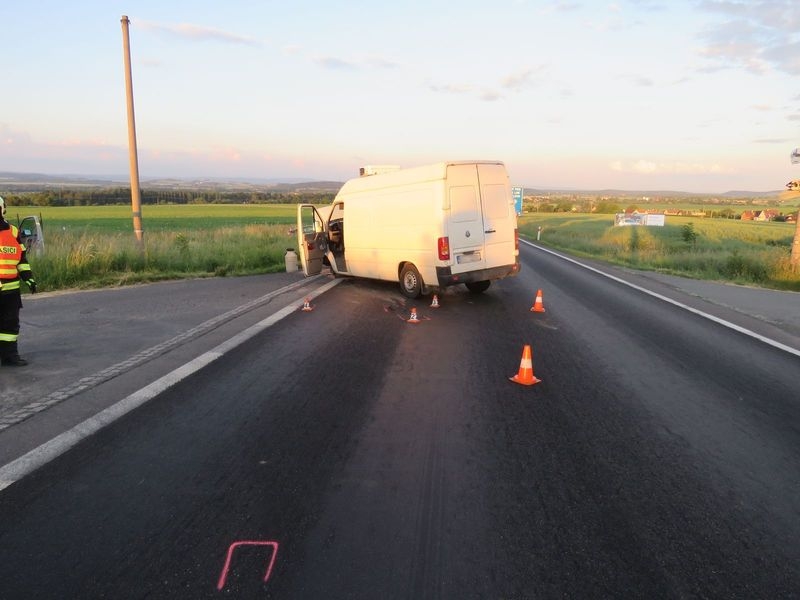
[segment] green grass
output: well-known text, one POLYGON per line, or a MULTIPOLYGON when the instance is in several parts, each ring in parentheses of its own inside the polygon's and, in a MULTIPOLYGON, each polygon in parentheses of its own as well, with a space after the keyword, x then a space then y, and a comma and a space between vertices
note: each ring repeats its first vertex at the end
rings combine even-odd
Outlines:
POLYGON ((703 219, 667 216, 665 227, 626 226, 617 228, 613 224, 613 215, 557 214, 537 213, 519 218, 520 233, 532 240, 536 240, 538 227, 542 226, 541 243, 579 256, 602 260, 613 264, 700 279, 723 281, 779 289, 800 291, 800 272, 792 270, 789 260, 795 223, 761 223, 722 219, 703 219))
POLYGON ((296 205, 162 205, 143 207, 144 245, 140 247, 134 235, 131 208, 126 206, 13 208, 8 216, 12 222, 29 215, 41 215, 45 241, 43 253, 29 252, 29 258, 40 291, 115 286, 177 278, 245 275, 283 271, 285 248, 296 248, 296 237, 288 231, 295 222, 296 205))
MULTIPOLYGON (((155 232, 181 230, 214 229, 226 226, 242 226, 250 224, 293 224, 296 220, 296 205, 250 205, 207 204, 203 205, 148 205, 141 208, 144 232, 155 232)), ((40 215, 47 233, 56 229, 86 232, 115 232, 124 233, 133 231, 132 210, 130 206, 117 205, 112 206, 64 207, 9 207, 7 217, 13 222, 30 215, 40 215)))

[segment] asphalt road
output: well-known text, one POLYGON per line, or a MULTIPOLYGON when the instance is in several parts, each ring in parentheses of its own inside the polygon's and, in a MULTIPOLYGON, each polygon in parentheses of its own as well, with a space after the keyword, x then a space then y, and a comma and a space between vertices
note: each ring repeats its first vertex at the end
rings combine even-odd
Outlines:
MULTIPOLYGON (((347 280, 314 300, 314 312, 296 311, 0 493, 0 595, 4 598, 592 598, 792 598, 800 587, 800 452, 797 356, 527 246, 521 276, 494 284, 484 296, 453 289, 440 296, 441 308, 405 301, 391 284, 347 280), (526 388, 507 380, 518 371, 523 344, 531 344, 538 385, 526 388), (543 289, 546 313, 530 312, 536 289, 543 289), (406 323, 412 305, 418 308, 421 323, 406 323)), ((747 324, 772 331, 776 322, 747 324)))

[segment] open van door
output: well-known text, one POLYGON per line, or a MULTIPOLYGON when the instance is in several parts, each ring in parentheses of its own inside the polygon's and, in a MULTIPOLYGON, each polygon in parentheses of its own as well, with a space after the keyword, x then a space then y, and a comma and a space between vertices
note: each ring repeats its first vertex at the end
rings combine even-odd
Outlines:
POLYGON ((44 253, 44 237, 40 218, 36 216, 27 216, 20 222, 18 227, 20 236, 20 241, 26 248, 29 255, 33 254, 38 255, 44 253))
POLYGON ((323 259, 327 249, 327 235, 324 229, 324 223, 322 217, 313 205, 302 204, 297 207, 297 239, 302 268, 305 276, 317 275, 322 271, 323 259))

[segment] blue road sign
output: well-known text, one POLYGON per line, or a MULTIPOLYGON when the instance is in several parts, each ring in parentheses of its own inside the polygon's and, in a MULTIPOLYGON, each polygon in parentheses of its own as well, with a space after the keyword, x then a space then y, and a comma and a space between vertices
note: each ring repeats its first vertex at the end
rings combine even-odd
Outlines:
POLYGON ((524 187, 512 187, 512 196, 514 200, 516 214, 519 216, 522 215, 523 195, 524 191, 524 187))

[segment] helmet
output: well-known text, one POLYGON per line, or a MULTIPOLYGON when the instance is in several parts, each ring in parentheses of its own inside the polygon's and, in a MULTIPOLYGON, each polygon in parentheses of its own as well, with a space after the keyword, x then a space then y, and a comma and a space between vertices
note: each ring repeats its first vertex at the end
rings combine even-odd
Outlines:
POLYGON ((0 199, 0 217, 5 218, 6 212, 6 205, 4 200, 1 196, 0 199))

